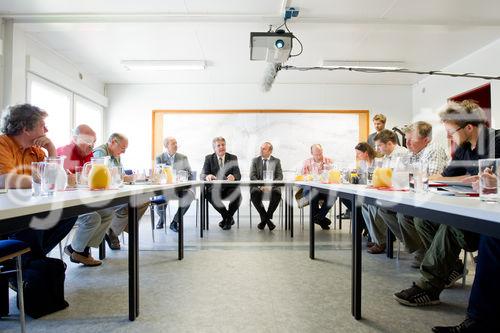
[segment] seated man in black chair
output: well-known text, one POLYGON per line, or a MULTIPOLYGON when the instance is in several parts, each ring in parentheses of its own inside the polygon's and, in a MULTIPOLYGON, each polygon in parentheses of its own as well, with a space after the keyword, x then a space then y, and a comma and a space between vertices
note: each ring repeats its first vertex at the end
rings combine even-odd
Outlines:
MULTIPOLYGON (((259 213, 261 221, 257 227, 261 230, 263 230, 267 224, 271 231, 277 226, 272 222, 273 214, 281 201, 281 189, 277 186, 251 186, 251 201, 259 213), (267 212, 262 202, 263 198, 269 199, 269 204, 267 212)), ((266 173, 272 173, 272 180, 282 180, 283 178, 282 170, 280 160, 271 155, 273 150, 272 143, 266 142, 261 145, 261 156, 255 157, 252 161, 250 172, 250 180, 263 180, 266 173)))
MULTIPOLYGON (((237 156, 226 153, 226 140, 222 137, 215 137, 212 142, 214 153, 206 156, 200 178, 202 180, 209 181, 218 180, 237 181, 241 179, 240 170, 238 164, 237 156)), ((206 187, 207 193, 206 198, 221 215, 223 219, 218 225, 224 230, 229 230, 234 223, 233 215, 238 209, 241 203, 241 193, 238 186, 210 185, 206 187), (225 207, 222 201, 225 199, 230 200, 228 208, 225 207)))
MULTIPOLYGON (((164 139, 164 144, 166 151, 156 157, 156 163, 171 166, 177 172, 182 171, 186 172, 189 180, 194 180, 193 175, 187 156, 177 153, 177 140, 173 137, 168 137, 164 139)), ((187 212, 192 202, 195 198, 195 192, 191 189, 186 190, 180 190, 176 192, 177 200, 178 198, 180 204, 182 217, 187 212)), ((160 218, 158 224, 156 225, 156 229, 162 229, 164 226, 164 217, 163 210, 165 209, 165 205, 159 205, 157 208, 160 218)), ((179 217, 177 213, 170 224, 170 229, 176 232, 178 231, 179 217)), ((165 196, 154 197, 158 202, 165 201, 165 196)))

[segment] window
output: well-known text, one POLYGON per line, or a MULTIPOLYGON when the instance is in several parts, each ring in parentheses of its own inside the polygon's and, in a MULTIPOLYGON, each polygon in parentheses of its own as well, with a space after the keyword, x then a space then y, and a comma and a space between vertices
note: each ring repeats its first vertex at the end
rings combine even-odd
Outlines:
POLYGON ((30 103, 39 107, 47 112, 48 116, 45 120, 48 131, 47 135, 53 142, 56 147, 59 147, 68 144, 70 138, 72 125, 71 113, 72 95, 70 91, 61 88, 47 81, 33 76, 30 81, 29 99, 30 103))
POLYGON ((86 124, 90 126, 96 133, 96 144, 99 145, 103 143, 103 139, 102 135, 103 131, 103 107, 77 95, 75 97, 75 111, 74 122, 75 126, 82 124, 86 124))
POLYGON ((56 148, 66 145, 70 142, 71 134, 71 130, 76 126, 80 124, 88 124, 96 133, 96 145, 103 143, 103 116, 104 112, 103 107, 95 103, 72 92, 31 73, 28 73, 27 88, 27 96, 30 103, 39 107, 47 112, 46 125, 48 129, 47 136, 53 141, 56 148))

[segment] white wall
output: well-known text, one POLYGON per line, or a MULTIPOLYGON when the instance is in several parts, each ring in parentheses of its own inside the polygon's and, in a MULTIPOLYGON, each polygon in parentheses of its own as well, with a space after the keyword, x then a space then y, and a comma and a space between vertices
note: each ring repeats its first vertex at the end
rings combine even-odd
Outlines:
MULTIPOLYGON (((123 159, 125 165, 132 168, 147 167, 151 164, 151 148, 152 110, 157 109, 185 110, 242 109, 294 109, 369 110, 371 114, 383 113, 388 116, 388 126, 407 124, 411 119, 411 86, 378 86, 290 84, 275 84, 269 93, 262 93, 259 85, 243 84, 221 85, 173 85, 108 85, 107 90, 110 106, 106 115, 106 133, 122 132, 130 136, 129 148, 123 159)), ((309 152, 296 152, 305 156, 309 152)), ((197 133, 193 128, 193 136, 197 133)), ((335 131, 330 134, 335 137, 335 131)))
POLYGON ((73 80, 77 80, 87 88, 100 94, 104 94, 104 83, 83 73, 83 79, 78 78, 81 71, 78 67, 59 55, 53 50, 33 39, 28 35, 18 25, 14 24, 11 30, 6 29, 5 33, 11 33, 11 36, 6 36, 5 39, 12 38, 12 45, 5 45, 11 48, 8 52, 12 52, 12 56, 11 63, 4 65, 10 69, 3 79, 4 84, 9 88, 4 92, 3 101, 3 106, 26 102, 26 84, 27 56, 32 57, 38 60, 49 68, 63 76, 73 80))
MULTIPOLYGON (((475 79, 444 77, 428 77, 414 86, 412 91, 413 101, 413 111, 415 120, 431 120, 439 130, 434 132, 437 140, 444 142, 444 134, 437 115, 439 109, 444 106, 448 98, 487 83, 489 81, 475 79)), ((470 72, 478 74, 496 76, 500 75, 500 39, 441 70, 444 71, 462 73, 470 72)), ((492 127, 500 127, 500 81, 491 81, 491 99, 492 127)))

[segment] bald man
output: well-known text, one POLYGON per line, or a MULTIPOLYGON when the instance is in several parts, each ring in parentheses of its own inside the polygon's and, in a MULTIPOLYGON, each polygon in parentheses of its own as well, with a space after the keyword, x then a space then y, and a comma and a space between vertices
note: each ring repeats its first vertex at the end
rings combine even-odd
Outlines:
MULTIPOLYGON (((90 247, 98 247, 104 238, 112 220, 112 211, 101 210, 101 211, 80 215, 76 222, 77 229, 70 244, 64 248, 65 253, 70 256, 70 260, 76 263, 80 263, 86 266, 99 266, 102 262, 93 258, 90 251, 90 247)), ((57 149, 57 156, 66 156, 64 166, 68 173, 68 183, 72 184, 76 184, 74 176, 75 170, 78 166, 82 166, 86 163, 90 161, 93 156, 92 150, 96 140, 96 134, 89 125, 81 124, 74 129, 70 144, 57 149)))

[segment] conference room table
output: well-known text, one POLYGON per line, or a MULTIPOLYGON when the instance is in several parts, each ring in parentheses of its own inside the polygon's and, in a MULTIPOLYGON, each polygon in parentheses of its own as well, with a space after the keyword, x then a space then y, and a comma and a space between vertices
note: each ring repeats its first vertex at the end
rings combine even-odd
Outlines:
POLYGON ((231 187, 238 187, 267 186, 284 187, 285 196, 284 196, 283 200, 285 207, 285 230, 290 230, 290 235, 292 238, 294 234, 293 223, 293 190, 296 182, 292 180, 275 180, 271 181, 257 180, 241 180, 237 181, 217 180, 212 181, 206 181, 201 185, 200 198, 201 205, 200 212, 201 221, 200 226, 200 237, 203 237, 203 231, 209 229, 209 203, 207 199, 207 190, 216 191, 220 191, 224 188, 231 187))
MULTIPOLYGON (((170 197, 175 197, 177 191, 199 186, 201 182, 190 181, 182 183, 159 185, 142 184, 132 185, 125 185, 121 188, 113 190, 91 191, 87 189, 81 189, 67 190, 63 192, 57 192, 52 196, 32 196, 31 189, 25 190, 9 190, 5 193, 0 193, 0 236, 31 228, 45 230, 51 228, 60 220, 103 209, 123 205, 128 205, 128 243, 129 307, 129 320, 134 321, 139 314, 139 281, 138 258, 138 208, 148 203, 151 196, 160 194, 170 197)), ((179 225, 178 260, 183 259, 183 224, 182 213, 180 215, 179 225)))
MULTIPOLYGON (((407 215, 422 218, 437 223, 444 224, 469 231, 500 238, 500 203, 491 203, 482 201, 477 197, 446 196, 432 191, 421 193, 417 193, 406 191, 395 191, 379 190, 362 185, 340 184, 325 184, 310 182, 297 182, 296 184, 311 189, 310 196, 322 193, 347 199, 351 202, 352 254, 352 261, 351 272, 352 276, 351 287, 351 312, 355 319, 361 319, 361 285, 362 273, 361 248, 362 232, 356 208, 364 204, 374 205, 407 215)), ((310 251, 309 255, 311 259, 315 259, 314 225, 310 217, 310 251)))

